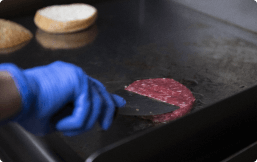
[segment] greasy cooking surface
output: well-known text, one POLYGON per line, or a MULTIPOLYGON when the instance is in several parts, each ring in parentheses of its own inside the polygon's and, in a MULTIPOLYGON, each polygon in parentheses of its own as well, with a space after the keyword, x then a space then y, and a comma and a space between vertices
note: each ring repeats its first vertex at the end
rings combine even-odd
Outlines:
MULTIPOLYGON (((129 0, 131 1, 108 2, 95 5, 99 12, 99 17, 96 24, 97 29, 93 31, 97 33, 91 34, 96 38, 89 38, 93 41, 81 40, 77 42, 87 42, 82 46, 78 45, 70 49, 60 49, 58 43, 58 48, 47 48, 34 38, 24 47, 12 53, 0 55, 0 62, 12 62, 23 68, 30 68, 35 66, 48 64, 54 61, 59 60, 70 62, 82 67, 88 74, 103 82, 111 92, 118 90, 138 79, 157 78, 172 78, 186 85, 193 93, 197 100, 193 112, 205 106, 216 102, 241 91, 251 86, 256 84, 257 76, 257 56, 256 35, 233 26, 219 21, 194 11, 172 2, 163 0, 159 1, 129 0)), ((113 125, 107 132, 102 131, 97 125, 93 130, 76 137, 66 137, 60 136, 66 143, 82 157, 85 158, 98 149, 137 132, 153 126, 150 122, 137 118, 118 116, 113 125)), ((17 19, 13 20, 23 25, 35 35, 37 29, 34 24, 33 16, 17 19)))

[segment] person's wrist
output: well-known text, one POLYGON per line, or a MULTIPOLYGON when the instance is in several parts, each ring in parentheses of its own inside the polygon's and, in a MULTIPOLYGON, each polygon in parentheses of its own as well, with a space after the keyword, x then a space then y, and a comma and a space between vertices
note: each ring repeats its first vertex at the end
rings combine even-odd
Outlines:
POLYGON ((18 116, 17 114, 15 120, 19 120, 17 119, 21 116, 24 116, 29 110, 31 106, 33 98, 32 94, 31 93, 31 89, 28 83, 26 76, 23 74, 22 69, 21 69, 15 65, 11 63, 5 63, 0 65, 0 70, 3 70, 8 71, 8 72, 11 76, 15 83, 15 85, 18 90, 20 94, 22 103, 21 107, 21 111, 18 116))

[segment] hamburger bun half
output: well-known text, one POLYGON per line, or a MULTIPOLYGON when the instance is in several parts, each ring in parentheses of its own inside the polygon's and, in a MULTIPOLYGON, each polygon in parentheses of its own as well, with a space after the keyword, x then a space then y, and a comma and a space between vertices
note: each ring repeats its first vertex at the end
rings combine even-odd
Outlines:
POLYGON ((37 27, 46 32, 53 33, 69 33, 78 31, 83 30, 94 24, 97 18, 97 9, 94 7, 90 5, 81 3, 75 3, 77 4, 61 5, 55 5, 46 7, 38 10, 35 15, 34 20, 35 23, 37 27))
POLYGON ((33 34, 27 29, 21 25, 17 23, 3 19, 0 19, 0 49, 13 47, 23 43, 30 40, 33 36, 33 34))

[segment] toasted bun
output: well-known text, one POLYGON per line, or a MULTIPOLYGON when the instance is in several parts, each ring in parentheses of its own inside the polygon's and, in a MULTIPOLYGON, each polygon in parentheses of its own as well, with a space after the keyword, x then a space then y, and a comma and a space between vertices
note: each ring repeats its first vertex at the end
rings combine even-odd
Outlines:
POLYGON ((43 8, 37 11, 34 18, 34 21, 38 28, 39 28, 44 31, 52 33, 68 33, 82 30, 87 28, 93 24, 96 21, 97 17, 97 9, 90 5, 79 3, 75 3, 77 4, 63 5, 56 5, 43 8))
POLYGON ((89 29, 82 31, 74 33, 64 34, 53 34, 47 33, 39 29, 37 31, 35 36, 38 43, 42 45, 44 48, 53 49, 68 49, 79 48, 87 45, 91 43, 95 40, 96 37, 98 32, 97 27, 98 26, 94 25, 89 28, 89 29))
POLYGON ((29 40, 33 37, 32 33, 24 27, 14 22, 2 19, 0 19, 0 48, 6 48, 13 47, 20 44, 25 42, 29 40))

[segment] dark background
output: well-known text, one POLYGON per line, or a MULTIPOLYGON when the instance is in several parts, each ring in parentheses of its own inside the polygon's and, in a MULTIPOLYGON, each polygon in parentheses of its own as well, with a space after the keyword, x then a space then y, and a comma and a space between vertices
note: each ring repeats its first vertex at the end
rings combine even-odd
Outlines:
MULTIPOLYGON (((0 4, 0 12, 1 18, 15 18, 30 15, 35 13, 37 9, 51 5, 65 4, 76 3, 80 3, 95 4, 107 1, 105 0, 3 0, 0 4)), ((117 0, 107 0, 110 1, 119 1, 117 0)))

